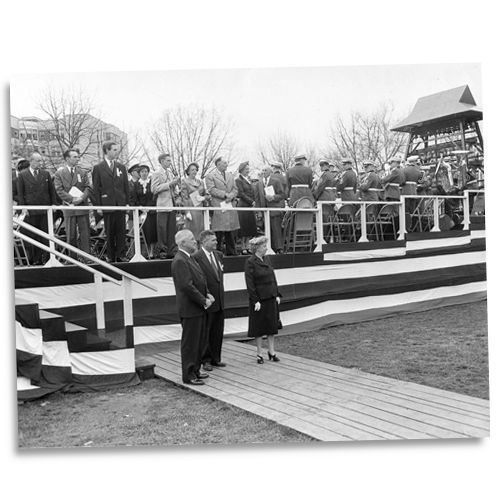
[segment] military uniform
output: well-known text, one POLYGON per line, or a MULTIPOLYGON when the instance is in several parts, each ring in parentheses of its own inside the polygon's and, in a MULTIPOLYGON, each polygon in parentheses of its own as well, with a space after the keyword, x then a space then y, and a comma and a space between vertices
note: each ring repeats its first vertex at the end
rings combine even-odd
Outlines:
MULTIPOLYGON (((410 196, 417 196, 417 185, 420 175, 420 170, 414 163, 418 157, 408 157, 408 163, 402 171, 404 178, 401 195, 410 196)), ((415 210, 418 203, 418 200, 414 198, 412 199, 405 199, 405 212, 412 214, 415 210)))
POLYGON ((293 207, 294 203, 302 197, 308 197, 313 199, 312 189, 313 179, 313 174, 311 169, 303 164, 301 161, 307 158, 303 155, 299 155, 294 158, 296 165, 286 172, 287 192, 289 199, 289 206, 293 207))
POLYGON ((400 167, 400 158, 394 158, 388 161, 391 164, 396 164, 389 174, 383 179, 381 181, 385 188, 384 193, 384 197, 386 201, 400 201, 400 189, 404 181, 404 175, 400 167))
POLYGON ((361 197, 362 201, 379 201, 380 187, 381 185, 379 176, 372 170, 367 173, 360 184, 359 189, 361 193, 361 197))
POLYGON ((350 163, 346 170, 343 172, 337 185, 337 190, 340 194, 342 201, 357 201, 356 191, 357 193, 357 177, 350 163))

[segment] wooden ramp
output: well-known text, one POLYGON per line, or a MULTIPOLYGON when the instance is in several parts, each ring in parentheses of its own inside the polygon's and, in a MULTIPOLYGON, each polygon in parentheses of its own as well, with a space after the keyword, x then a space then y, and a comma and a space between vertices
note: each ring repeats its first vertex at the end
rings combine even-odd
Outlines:
POLYGON ((279 353, 281 363, 267 362, 263 365, 257 365, 255 347, 235 341, 225 341, 223 347, 223 357, 228 367, 214 368, 204 386, 183 385, 181 379, 180 355, 178 350, 146 356, 149 362, 156 364, 155 372, 156 376, 182 385, 187 388, 233 405, 301 432, 322 441, 454 438, 480 438, 489 436, 489 401, 411 383, 365 373, 291 355, 279 353))

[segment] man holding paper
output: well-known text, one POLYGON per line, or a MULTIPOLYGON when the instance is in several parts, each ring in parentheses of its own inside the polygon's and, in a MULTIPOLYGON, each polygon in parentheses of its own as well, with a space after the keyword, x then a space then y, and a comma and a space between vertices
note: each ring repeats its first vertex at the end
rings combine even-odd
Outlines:
POLYGON ((211 225, 211 229, 216 233, 218 242, 217 249, 222 252, 222 240, 224 237, 225 243, 225 255, 236 255, 236 249, 234 239, 232 232, 240 228, 237 212, 231 209, 238 193, 238 190, 232 173, 227 172, 228 162, 220 157, 215 160, 216 168, 209 174, 205 178, 206 189, 211 196, 213 207, 221 207, 223 210, 214 210, 211 225))
MULTIPOLYGON (((272 175, 272 171, 271 166, 265 165, 262 169, 262 176, 257 185, 256 207, 279 208, 285 208, 285 194, 282 184, 279 179, 272 175)), ((283 253, 284 246, 282 225, 283 211, 270 211, 271 242, 271 246, 275 253, 283 253)))
MULTIPOLYGON (((91 190, 88 173, 78 166, 80 155, 76 150, 70 149, 62 154, 67 164, 59 168, 56 172, 54 178, 55 189, 64 206, 87 206, 91 190)), ((63 208, 64 213, 67 242, 73 246, 77 246, 77 225, 80 233, 80 249, 90 254, 90 234, 89 211, 79 211, 63 208)), ((76 254, 72 252, 70 256, 76 259, 76 254)))

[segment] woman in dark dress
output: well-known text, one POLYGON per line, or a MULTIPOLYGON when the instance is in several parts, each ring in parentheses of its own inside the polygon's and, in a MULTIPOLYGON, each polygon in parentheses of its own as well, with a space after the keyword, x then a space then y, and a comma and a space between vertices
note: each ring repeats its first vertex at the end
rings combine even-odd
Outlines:
MULTIPOLYGON (((235 180, 235 184, 238 190, 238 207, 255 207, 255 193, 253 184, 249 177, 250 167, 248 161, 239 165, 239 175, 235 180)), ((238 235, 241 237, 242 249, 242 254, 247 255, 249 254, 249 245, 248 243, 251 238, 257 236, 257 226, 255 212, 245 211, 238 211, 238 215, 240 227, 238 235)))
POLYGON ((256 338, 257 352, 257 364, 264 364, 262 348, 262 337, 266 334, 268 341, 268 359, 276 362, 280 361, 275 352, 274 336, 278 333, 279 323, 279 312, 280 296, 276 276, 269 257, 266 256, 268 240, 263 236, 250 240, 250 248, 252 255, 246 260, 244 270, 247 289, 249 296, 249 319, 248 336, 256 338))
MULTIPOLYGON (((134 183, 131 198, 133 205, 138 206, 156 206, 156 195, 153 194, 151 190, 151 179, 149 175, 150 170, 148 166, 140 164, 139 171, 140 178, 134 183)), ((154 247, 157 241, 157 222, 156 211, 152 210, 143 212, 140 220, 145 217, 142 228, 144 235, 148 257, 149 258, 153 258, 154 252, 154 247)))

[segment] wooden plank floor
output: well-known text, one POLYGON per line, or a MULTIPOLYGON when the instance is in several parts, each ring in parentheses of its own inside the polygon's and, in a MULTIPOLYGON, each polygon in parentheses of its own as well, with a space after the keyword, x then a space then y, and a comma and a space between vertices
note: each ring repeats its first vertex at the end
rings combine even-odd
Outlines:
POLYGON ((267 362, 263 365, 257 365, 255 347, 235 341, 224 341, 223 355, 227 368, 214 368, 204 386, 182 385, 179 350, 168 351, 146 356, 148 362, 156 364, 155 373, 158 377, 180 384, 187 388, 233 405, 286 426, 323 441, 373 440, 396 439, 473 438, 489 437, 489 401, 411 383, 365 373, 291 355, 279 353, 281 363, 267 362))

